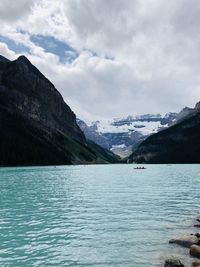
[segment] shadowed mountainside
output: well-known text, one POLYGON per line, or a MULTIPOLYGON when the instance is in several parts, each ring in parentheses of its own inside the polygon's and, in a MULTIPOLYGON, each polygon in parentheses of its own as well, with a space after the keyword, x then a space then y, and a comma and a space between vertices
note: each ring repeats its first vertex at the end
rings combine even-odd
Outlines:
POLYGON ((34 66, 30 62, 26 57, 21 56, 16 60, 12 61, 0 56, 0 148, 0 166, 23 165, 37 165, 60 164, 91 163, 101 163, 116 162, 117 158, 114 154, 102 149, 97 149, 96 145, 89 143, 80 129, 76 122, 76 117, 70 108, 64 101, 61 95, 50 81, 34 66))
POLYGON ((140 145, 132 155, 128 158, 128 162, 145 163, 200 163, 200 144, 199 140, 200 136, 200 102, 196 104, 196 105, 192 112, 191 112, 177 123, 169 128, 152 135, 143 142, 140 145))

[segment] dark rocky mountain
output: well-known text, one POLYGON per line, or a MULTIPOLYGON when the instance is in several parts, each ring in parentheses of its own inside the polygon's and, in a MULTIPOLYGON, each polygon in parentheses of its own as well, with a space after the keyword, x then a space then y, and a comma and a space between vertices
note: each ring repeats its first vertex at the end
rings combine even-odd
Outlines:
POLYGON ((16 60, 12 61, 0 56, 0 147, 0 165, 34 165, 61 164, 111 162, 115 162, 116 158, 112 153, 101 148, 97 149, 96 145, 87 141, 84 134, 80 129, 76 122, 76 117, 70 108, 64 101, 61 95, 50 81, 34 66, 30 62, 26 57, 21 56, 16 60))
POLYGON ((152 135, 142 142, 133 154, 128 158, 128 162, 147 163, 200 163, 200 102, 196 104, 195 109, 184 109, 181 113, 185 113, 184 116, 180 116, 180 119, 174 124, 170 127, 157 133, 152 135))
POLYGON ((6 58, 1 55, 0 56, 0 62, 9 62, 10 60, 6 58))

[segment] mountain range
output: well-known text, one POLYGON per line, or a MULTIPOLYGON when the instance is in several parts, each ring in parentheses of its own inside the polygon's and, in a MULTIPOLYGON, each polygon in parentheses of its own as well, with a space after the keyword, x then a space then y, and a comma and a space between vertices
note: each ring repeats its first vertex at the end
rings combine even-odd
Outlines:
POLYGON ((189 114, 193 109, 186 107, 178 113, 170 112, 164 115, 158 114, 149 114, 133 116, 129 116, 125 118, 120 118, 109 120, 101 120, 92 122, 87 124, 83 121, 77 118, 77 122, 79 126, 85 134, 86 137, 91 140, 103 147, 110 150, 116 154, 123 158, 128 156, 146 139, 151 135, 156 133, 167 128, 176 123, 189 114))
POLYGON ((0 56, 0 166, 43 165, 70 164, 127 163, 200 163, 200 144, 199 140, 200 132, 200 102, 193 108, 186 107, 178 113, 170 112, 164 115, 158 114, 148 114, 108 120, 102 120, 89 123, 86 124, 83 120, 77 119, 76 116, 69 106, 64 102, 63 98, 52 83, 23 55, 12 61, 0 56), (119 157, 123 158, 121 161, 119 157))
POLYGON ((0 150, 0 166, 37 165, 64 164, 97 163, 114 163, 119 159, 111 152, 101 147, 86 139, 84 134, 77 124, 75 114, 64 101, 61 95, 54 86, 25 56, 20 56, 17 60, 11 61, 0 55, 0 150))
POLYGON ((142 163, 200 163, 200 102, 198 102, 193 110, 192 109, 173 125, 166 129, 150 136, 145 141, 141 143, 135 151, 129 156, 128 161, 129 163, 133 162, 142 163))

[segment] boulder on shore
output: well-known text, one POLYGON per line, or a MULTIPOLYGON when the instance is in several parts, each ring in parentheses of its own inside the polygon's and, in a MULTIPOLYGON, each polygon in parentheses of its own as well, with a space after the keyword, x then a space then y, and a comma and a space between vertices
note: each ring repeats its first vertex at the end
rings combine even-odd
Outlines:
POLYGON ((181 262, 179 259, 169 259, 165 261, 164 267, 185 267, 181 262))
POLYGON ((194 256, 195 257, 200 258, 200 246, 196 245, 192 245, 190 248, 190 255, 194 256))
POLYGON ((192 267, 200 267, 200 262, 193 262, 192 265, 192 267))
POLYGON ((190 248, 193 245, 197 245, 199 241, 200 240, 196 237, 198 236, 192 235, 185 235, 169 240, 169 243, 172 243, 177 244, 181 246, 190 248))

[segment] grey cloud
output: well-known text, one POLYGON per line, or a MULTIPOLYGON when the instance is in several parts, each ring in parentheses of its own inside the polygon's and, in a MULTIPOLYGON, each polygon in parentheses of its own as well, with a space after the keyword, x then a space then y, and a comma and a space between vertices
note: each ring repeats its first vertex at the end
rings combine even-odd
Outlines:
POLYGON ((15 21, 23 18, 24 16, 25 15, 29 13, 35 1, 33 0, 13 0, 9 0, 3 1, 5 0, 0 0, 0 20, 6 22, 15 22, 15 21))
POLYGON ((30 56, 33 63, 43 71, 45 75, 51 79, 75 112, 77 112, 79 117, 87 116, 92 118, 124 116, 130 114, 137 114, 141 113, 177 111, 186 105, 192 106, 200 99, 200 56, 199 52, 200 44, 199 28, 200 22, 200 8, 198 0, 170 0, 166 1, 154 0, 64 0, 45 0, 38 3, 40 9, 29 12, 34 1, 24 1, 25 5, 21 12, 16 8, 16 18, 20 18, 20 29, 35 34, 51 35, 60 40, 65 41, 80 52, 79 57, 71 64, 61 64, 58 59, 36 47, 30 56), (22 18, 23 14, 29 14, 31 19, 25 24, 22 18), (113 57, 113 60, 106 60, 104 56, 113 57), (93 55, 82 50, 94 51, 93 55))
MULTIPOLYGON (((102 42, 102 47, 115 47, 120 46, 123 41, 131 40, 132 36, 131 32, 134 25, 137 24, 136 18, 136 14, 140 6, 139 1, 107 0, 96 1, 94 0, 89 0, 84 2, 76 0, 70 0, 66 2, 66 15, 70 22, 70 24, 76 32, 78 37, 82 38, 87 46, 91 46, 95 45, 99 42, 102 42)), ((96 50, 98 50, 98 46, 95 46, 96 50)), ((98 51, 103 53, 106 51, 102 51, 98 51)))
POLYGON ((178 0, 176 6, 176 13, 175 11, 173 18, 172 16, 171 22, 177 34, 182 35, 189 38, 194 37, 196 38, 199 34, 200 16, 200 8, 199 1, 197 0, 193 0, 189 1, 185 0, 178 0))

